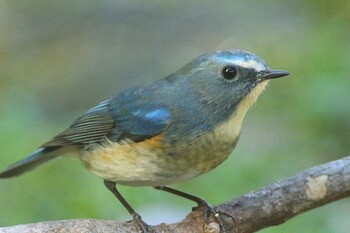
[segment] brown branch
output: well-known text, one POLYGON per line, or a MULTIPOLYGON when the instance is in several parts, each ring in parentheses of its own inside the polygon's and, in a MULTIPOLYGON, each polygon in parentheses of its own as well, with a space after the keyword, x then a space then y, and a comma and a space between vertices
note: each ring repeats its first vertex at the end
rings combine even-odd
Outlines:
MULTIPOLYGON (((306 211, 334 201, 342 198, 350 196, 350 156, 345 158, 324 164, 304 171, 294 176, 278 182, 269 185, 261 189, 247 194, 216 207, 227 225, 226 227, 232 232, 253 232, 266 227, 280 224, 293 217, 306 211)), ((76 220, 67 220, 44 222, 0 228, 0 233, 37 232, 48 232, 52 233, 65 232, 69 233, 78 232, 102 232, 106 233, 125 232, 136 232, 140 229, 131 222, 120 223, 112 221, 106 221, 87 219, 78 219, 76 220)), ((157 232, 219 232, 219 227, 214 221, 207 226, 203 228, 204 223, 202 211, 192 211, 183 221, 173 224, 161 224, 153 228, 157 232)))

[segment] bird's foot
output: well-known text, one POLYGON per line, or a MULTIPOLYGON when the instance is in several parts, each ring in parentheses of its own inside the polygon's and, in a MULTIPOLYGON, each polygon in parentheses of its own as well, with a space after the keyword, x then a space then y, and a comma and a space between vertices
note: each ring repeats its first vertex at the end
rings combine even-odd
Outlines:
POLYGON ((154 232, 152 228, 146 223, 142 220, 141 216, 136 213, 135 213, 132 215, 133 219, 132 221, 137 223, 137 224, 140 228, 142 233, 152 233, 154 232))
POLYGON ((221 215, 225 215, 233 220, 235 219, 230 215, 224 212, 217 211, 214 207, 209 204, 209 203, 202 199, 199 203, 198 201, 198 206, 192 208, 196 211, 202 210, 204 214, 204 219, 207 227, 210 226, 212 226, 213 220, 212 222, 212 217, 219 225, 219 232, 227 233, 232 232, 232 230, 224 220, 221 215))

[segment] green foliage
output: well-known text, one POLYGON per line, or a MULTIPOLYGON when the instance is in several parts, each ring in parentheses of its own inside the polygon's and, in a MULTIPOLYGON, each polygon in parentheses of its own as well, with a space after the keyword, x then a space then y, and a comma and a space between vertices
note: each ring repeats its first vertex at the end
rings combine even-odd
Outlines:
MULTIPOLYGON (((136 84, 160 78, 170 73, 198 55, 208 51, 224 48, 241 48, 257 53, 273 68, 288 70, 292 74, 288 77, 272 81, 268 89, 249 113, 243 127, 240 142, 230 158, 215 171, 174 187, 202 197, 212 203, 217 204, 298 172, 309 167, 347 155, 350 150, 350 83, 349 44, 350 34, 349 1, 222 1, 218 2, 192 1, 163 2, 105 1, 39 1, 2 1, 0 9, 0 77, 0 166, 4 167, 32 152, 41 144, 69 125, 73 119, 95 104, 117 91, 136 84)), ((61 158, 18 178, 0 181, 0 226, 67 218, 129 219, 127 212, 104 187, 101 180, 84 169, 76 160, 61 158)), ((183 218, 193 204, 185 200, 148 188, 121 187, 121 192, 148 222, 155 224, 163 221, 172 222, 183 218), (162 215, 152 215, 162 210, 162 215)), ((334 232, 339 233, 348 232, 350 201, 343 200, 299 216, 280 226, 266 229, 260 232, 334 232)))

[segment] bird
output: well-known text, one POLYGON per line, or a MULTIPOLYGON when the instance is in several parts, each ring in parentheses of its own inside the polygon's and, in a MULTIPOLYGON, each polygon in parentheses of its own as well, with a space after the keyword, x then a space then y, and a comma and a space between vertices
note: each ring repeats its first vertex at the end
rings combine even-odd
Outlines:
POLYGON ((211 171, 227 159, 235 147, 240 136, 242 123, 248 109, 252 106, 271 80, 288 75, 287 71, 270 69, 262 59, 253 53, 232 48, 232 50, 218 50, 203 54, 168 76, 146 84, 140 84, 119 92, 90 109, 77 119, 66 129, 42 145, 32 154, 0 171, 0 178, 15 177, 57 157, 72 154, 79 159, 86 169, 103 179, 105 185, 125 207, 139 226, 142 232, 151 232, 151 228, 131 206, 117 189, 117 185, 136 186, 150 186, 197 202, 198 206, 204 206, 209 213, 216 212, 204 199, 167 187, 169 185, 185 181, 211 171))

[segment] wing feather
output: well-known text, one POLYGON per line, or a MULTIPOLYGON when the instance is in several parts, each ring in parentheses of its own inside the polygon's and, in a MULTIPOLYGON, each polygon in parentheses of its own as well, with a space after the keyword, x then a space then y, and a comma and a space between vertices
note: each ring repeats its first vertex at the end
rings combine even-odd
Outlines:
POLYGON ((113 103, 111 98, 102 102, 95 107, 86 112, 83 116, 79 117, 71 126, 55 137, 50 141, 44 144, 43 147, 61 146, 70 145, 83 145, 103 142, 107 138, 112 141, 119 141, 126 138, 136 142, 145 140, 161 133, 167 126, 170 120, 170 113, 167 107, 163 106, 159 106, 152 104, 133 102, 121 106, 113 103))

